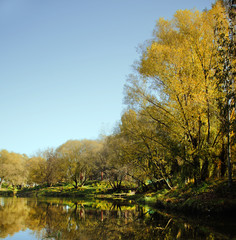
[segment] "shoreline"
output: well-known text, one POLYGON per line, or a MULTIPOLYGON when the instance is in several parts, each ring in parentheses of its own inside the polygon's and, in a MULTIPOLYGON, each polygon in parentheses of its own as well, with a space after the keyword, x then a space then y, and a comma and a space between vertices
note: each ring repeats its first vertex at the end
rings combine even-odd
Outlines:
POLYGON ((186 215, 197 216, 228 216, 236 214, 236 180, 235 178, 231 189, 227 189, 227 180, 219 180, 207 185, 204 182, 203 186, 198 186, 196 189, 192 184, 184 188, 177 188, 167 191, 166 189, 155 192, 141 193, 135 193, 130 191, 117 193, 112 191, 111 189, 102 189, 96 186, 85 186, 77 189, 58 187, 33 188, 19 190, 17 191, 4 189, 0 189, 0 196, 7 197, 14 197, 12 196, 21 197, 47 197, 68 198, 90 200, 103 200, 124 202, 126 201, 135 203, 148 205, 156 209, 161 209, 167 211, 174 212, 186 215))

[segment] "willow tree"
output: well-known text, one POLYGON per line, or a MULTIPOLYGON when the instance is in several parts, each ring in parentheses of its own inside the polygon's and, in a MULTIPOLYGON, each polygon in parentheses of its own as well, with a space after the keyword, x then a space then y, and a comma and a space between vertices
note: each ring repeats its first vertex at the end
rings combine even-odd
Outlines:
POLYGON ((211 10, 203 12, 186 10, 181 10, 177 11, 172 20, 159 19, 154 31, 154 39, 151 43, 145 50, 137 67, 138 77, 131 77, 126 85, 126 98, 130 103, 134 103, 140 109, 146 110, 150 107, 155 109, 150 117, 167 129, 171 134, 172 138, 178 139, 180 145, 182 162, 192 170, 190 176, 194 177, 195 181, 198 179, 203 180, 209 176, 209 167, 213 164, 212 160, 219 143, 219 133, 220 129, 219 112, 217 102, 218 92, 214 68, 217 62, 215 55, 218 49, 217 40, 215 32, 217 21, 215 17, 216 13, 223 14, 221 4, 216 4, 211 10), (163 115, 166 119, 163 123, 163 115))

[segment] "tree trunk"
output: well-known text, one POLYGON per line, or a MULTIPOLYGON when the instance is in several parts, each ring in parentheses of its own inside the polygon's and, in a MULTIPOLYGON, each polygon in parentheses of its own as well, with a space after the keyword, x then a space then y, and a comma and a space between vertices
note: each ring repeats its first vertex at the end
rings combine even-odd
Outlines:
POLYGON ((228 122, 227 137, 227 152, 228 168, 228 187, 231 187, 232 185, 232 176, 231 161, 231 156, 230 141, 230 111, 229 106, 230 108, 230 101, 228 104, 228 114, 227 118, 228 122))
POLYGON ((76 177, 75 176, 74 180, 75 185, 74 183, 73 185, 76 190, 78 187, 78 181, 76 177))
POLYGON ((225 176, 226 170, 227 169, 226 162, 227 157, 226 154, 225 144, 223 142, 222 147, 221 153, 219 157, 218 169, 219 173, 219 177, 221 177, 221 178, 225 176))
POLYGON ((199 158, 196 156, 194 157, 193 158, 193 162, 194 170, 193 168, 194 183, 196 185, 198 185, 200 178, 199 180, 200 166, 199 158))
POLYGON ((201 176, 200 177, 201 181, 205 181, 209 176, 208 165, 209 167, 209 162, 207 158, 206 157, 203 163, 203 165, 201 171, 201 176))

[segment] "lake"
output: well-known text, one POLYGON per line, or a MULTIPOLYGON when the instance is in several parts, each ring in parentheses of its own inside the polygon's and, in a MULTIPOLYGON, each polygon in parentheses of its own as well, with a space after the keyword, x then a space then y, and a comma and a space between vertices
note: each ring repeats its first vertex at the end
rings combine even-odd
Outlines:
POLYGON ((213 220, 209 219, 202 219, 182 218, 144 206, 129 203, 101 201, 95 200, 91 202, 80 200, 74 200, 54 198, 50 199, 44 198, 40 199, 30 198, 0 198, 0 239, 9 240, 34 240, 38 239, 65 240, 72 240, 81 239, 79 240, 98 239, 111 240, 124 239, 128 240, 133 239, 141 240, 162 239, 188 239, 207 239, 211 240, 220 239, 236 239, 236 223, 231 219, 224 219, 222 218, 213 220))

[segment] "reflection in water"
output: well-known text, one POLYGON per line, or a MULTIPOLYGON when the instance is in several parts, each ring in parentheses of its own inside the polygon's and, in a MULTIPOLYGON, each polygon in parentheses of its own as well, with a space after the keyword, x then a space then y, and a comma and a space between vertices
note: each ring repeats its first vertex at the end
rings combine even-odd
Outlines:
MULTIPOLYGON (((136 205, 123 206, 119 204, 114 204, 103 201, 92 202, 72 201, 59 199, 47 200, 16 198, 0 198, 0 238, 3 239, 10 236, 15 236, 21 231, 29 229, 33 232, 30 239, 36 239, 73 240, 78 239, 82 240, 93 239, 107 239, 111 240, 120 239, 149 239, 212 239, 231 239, 233 236, 228 233, 220 233, 208 227, 194 226, 165 214, 154 211, 147 208, 136 205)), ((29 234, 29 231, 25 231, 25 234, 29 234)))

